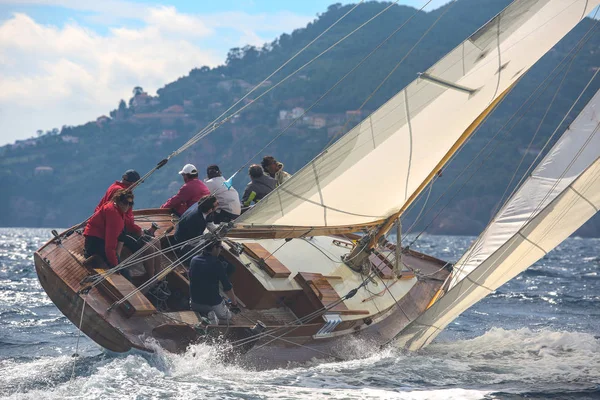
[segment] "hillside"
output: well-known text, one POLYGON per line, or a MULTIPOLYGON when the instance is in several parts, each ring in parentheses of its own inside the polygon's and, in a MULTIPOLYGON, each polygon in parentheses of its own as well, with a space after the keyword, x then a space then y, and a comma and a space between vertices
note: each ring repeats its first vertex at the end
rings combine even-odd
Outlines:
MULTIPOLYGON (((213 68, 198 66, 187 75, 159 89, 156 96, 149 95, 140 87, 133 88, 131 99, 115 100, 118 107, 88 124, 40 132, 40 137, 0 147, 0 206, 4 210, 0 217, 0 226, 68 226, 83 220, 91 213, 107 187, 127 169, 134 168, 143 174, 170 154, 323 31, 353 6, 331 6, 304 28, 287 33, 260 48, 249 47, 231 49, 223 65, 213 68)), ((271 146, 252 161, 257 163, 265 153, 284 161, 287 170, 293 174, 342 131, 349 129, 435 62, 508 4, 509 0, 458 0, 440 21, 361 110, 356 111, 429 27, 450 5, 428 13, 420 12, 396 35, 330 93, 271 146)), ((176 191, 182 182, 176 171, 190 161, 203 172, 208 164, 218 163, 227 176, 250 160, 259 150, 346 74, 389 35, 412 16, 416 10, 406 6, 393 6, 389 11, 296 74, 207 137, 168 163, 136 191, 136 208, 157 207, 176 191)), ((483 165, 474 164, 472 177, 463 188, 460 180, 424 219, 427 224, 442 206, 444 211, 428 226, 428 233, 477 234, 487 222, 523 156, 522 175, 599 65, 600 36, 596 33, 571 63, 560 91, 536 138, 528 145, 563 76, 559 75, 518 123, 502 132, 483 165)), ((428 204, 433 204, 460 172, 592 26, 593 21, 586 19, 550 52, 529 72, 447 168, 432 190, 428 204)), ((289 64, 242 104, 251 101, 386 7, 389 3, 368 2, 362 5, 295 60, 289 64)), ((581 229, 579 235, 600 236, 600 222, 597 217, 581 229)), ((247 182, 246 175, 241 172, 233 182, 240 191, 247 182)), ((598 78, 584 97, 586 101, 600 86, 598 78)), ((405 225, 421 210, 418 202, 406 219, 405 225)), ((393 171, 379 171, 374 165, 374 172, 393 175, 393 171)), ((575 111, 565 122, 572 121, 575 111)))

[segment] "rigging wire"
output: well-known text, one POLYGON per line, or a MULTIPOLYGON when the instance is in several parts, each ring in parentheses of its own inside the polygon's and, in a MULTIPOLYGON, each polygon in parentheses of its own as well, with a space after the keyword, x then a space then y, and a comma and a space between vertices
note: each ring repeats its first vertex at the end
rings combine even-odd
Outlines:
MULTIPOLYGON (((400 0, 395 0, 383 10, 375 15, 348 34, 293 72, 274 85, 263 92, 255 99, 220 121, 206 127, 193 137, 188 142, 172 153, 167 158, 162 160, 159 164, 142 177, 136 184, 140 184, 157 170, 163 166, 173 157, 179 154, 199 141, 215 130, 220 126, 236 115, 289 79, 301 70, 332 49, 369 23, 387 11, 400 0)), ((351 11, 357 7, 355 6, 351 11)), ((240 170, 244 167, 243 165, 240 170)), ((429 2, 433 0, 428 0, 429 2)), ((232 109, 235 105, 231 107, 232 109)))
MULTIPOLYGON (((428 0, 423 6, 407 19, 404 23, 385 39, 374 49, 349 71, 315 101, 299 116, 293 120, 278 134, 254 155, 249 158, 247 162, 237 169, 235 173, 242 171, 253 159, 261 154, 264 150, 270 146, 284 134, 289 129, 293 126, 311 110, 320 103, 322 99, 326 97, 331 92, 373 55, 411 20, 429 4, 433 0, 428 0)), ((392 71, 367 99, 363 105, 379 90, 381 86, 415 48, 417 44, 421 41, 438 22, 447 11, 446 9, 423 35, 419 39, 417 42, 401 60, 392 71)), ((320 153, 310 162, 306 165, 308 166, 320 156, 326 153, 327 148, 320 153)), ((384 11, 388 9, 399 0, 389 5, 384 11)), ((306 166, 302 168, 303 170, 306 166)))
MULTIPOLYGON (((198 137, 214 126, 218 121, 260 87, 267 81, 313 44, 320 38, 356 9, 360 5, 365 1, 361 0, 341 17, 311 41, 284 63, 258 84, 253 87, 252 89, 220 115, 207 125, 197 134, 176 151, 177 155, 202 138, 203 137, 198 137)), ((308 63, 288 76, 292 76, 326 52, 336 46, 334 45, 316 57, 308 63)), ((242 110, 239 110, 229 116, 227 116, 225 120, 229 119, 240 112, 242 110)), ((275 87, 261 94, 260 97, 262 97, 275 87)), ((280 81, 277 85, 281 84, 284 81, 280 81)), ((254 103, 258 98, 253 100, 254 103)), ((224 122, 223 120, 220 125, 224 122)))
MULTIPOLYGON (((239 113, 248 106, 258 99, 254 99, 253 101, 234 113, 228 116, 217 124, 218 119, 236 106, 288 64, 307 49, 326 33, 356 9, 365 0, 361 0, 346 13, 300 50, 257 85, 248 93, 232 105, 223 113, 209 124, 182 146, 170 154, 167 158, 163 159, 136 182, 129 187, 133 191, 137 186, 141 184, 157 170, 163 167, 173 157, 181 153, 231 118, 239 113)), ((382 12, 378 14, 335 43, 324 51, 280 82, 265 92, 261 94, 259 98, 268 93, 276 87, 324 54, 329 51, 391 7, 391 4, 382 12)), ((85 225, 92 215, 91 214, 88 218, 70 229, 64 232, 63 235, 68 235, 85 225)), ((396 0, 395 4, 400 0, 396 0)))

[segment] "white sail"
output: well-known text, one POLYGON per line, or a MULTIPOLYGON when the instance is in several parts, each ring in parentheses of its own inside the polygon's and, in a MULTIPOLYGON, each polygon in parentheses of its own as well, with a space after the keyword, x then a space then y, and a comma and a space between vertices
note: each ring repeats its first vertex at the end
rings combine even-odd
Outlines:
POLYGON ((441 161, 454 152, 453 148, 473 122, 505 91, 600 2, 600 0, 517 0, 409 85, 306 166, 237 221, 240 225, 301 226, 334 226, 366 224, 382 220, 399 211, 435 172, 441 161), (455 86, 449 88, 443 81, 455 86))
POLYGON ((450 287, 453 287, 460 282, 509 239, 529 220, 555 198, 600 155, 600 134, 596 134, 600 120, 600 93, 598 91, 588 104, 534 171, 531 176, 511 199, 497 214, 493 221, 486 230, 456 264, 450 287))
POLYGON ((491 292, 520 273, 559 244, 596 213, 600 208, 600 95, 599 90, 592 99, 526 181, 499 212, 490 225, 456 264, 449 291, 405 329, 399 339, 400 344, 412 349, 418 349, 429 343, 444 328, 464 311, 491 292))

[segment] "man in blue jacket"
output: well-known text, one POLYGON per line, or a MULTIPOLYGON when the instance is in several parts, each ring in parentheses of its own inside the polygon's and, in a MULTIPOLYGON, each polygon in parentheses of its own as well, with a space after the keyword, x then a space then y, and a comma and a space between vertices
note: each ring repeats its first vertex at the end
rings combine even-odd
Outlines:
POLYGON ((219 319, 230 320, 232 315, 225 302, 221 296, 219 290, 219 284, 221 284, 225 295, 230 299, 233 306, 237 306, 237 302, 232 285, 227 275, 226 268, 218 258, 222 247, 220 242, 212 242, 204 250, 202 254, 197 255, 192 258, 189 271, 190 285, 191 309, 202 314, 207 314, 213 311, 219 319))

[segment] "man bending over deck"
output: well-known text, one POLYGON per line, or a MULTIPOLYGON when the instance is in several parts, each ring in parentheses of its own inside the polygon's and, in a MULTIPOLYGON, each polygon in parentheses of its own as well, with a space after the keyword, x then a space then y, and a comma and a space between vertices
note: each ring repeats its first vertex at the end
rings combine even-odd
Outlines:
POLYGON ((199 201, 184 212, 179 221, 175 229, 174 238, 176 243, 182 243, 202 235, 207 227, 207 224, 213 221, 213 215, 212 215, 219 205, 218 201, 214 195, 202 197, 199 201))
POLYGON ((218 258, 221 250, 221 243, 217 241, 212 243, 205 247, 203 253, 193 257, 191 261, 189 273, 190 281, 190 285, 191 309, 205 315, 213 311, 219 319, 230 320, 232 315, 220 293, 219 288, 220 283, 226 296, 230 299, 233 306, 237 306, 237 302, 232 285, 227 275, 226 269, 218 258))

